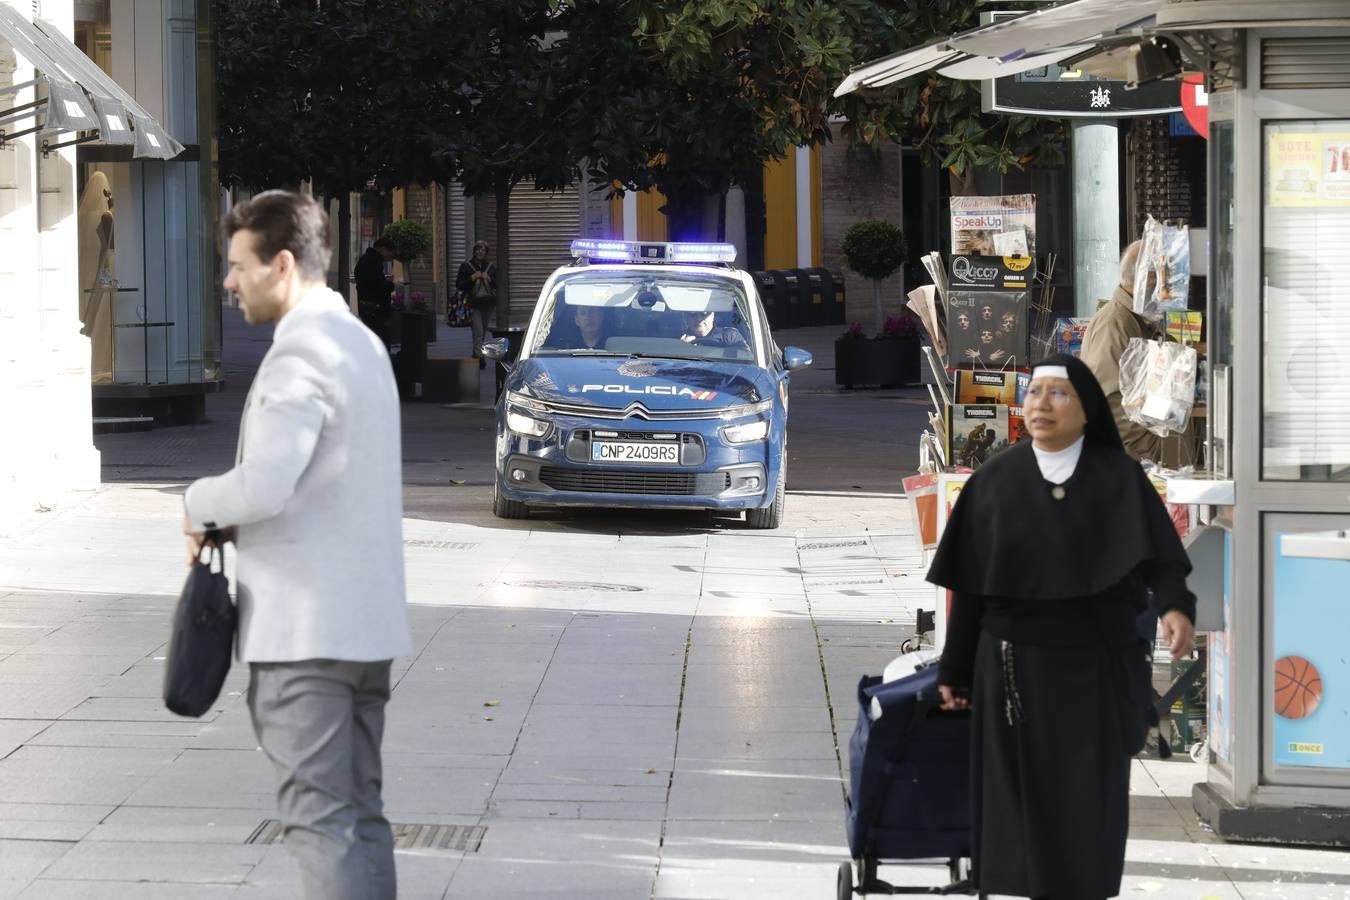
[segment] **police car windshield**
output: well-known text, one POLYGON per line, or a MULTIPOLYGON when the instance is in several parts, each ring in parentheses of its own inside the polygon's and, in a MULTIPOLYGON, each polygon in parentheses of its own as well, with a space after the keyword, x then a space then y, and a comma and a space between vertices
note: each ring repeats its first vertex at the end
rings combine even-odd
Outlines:
POLYGON ((584 356, 605 355, 662 358, 730 360, 751 363, 755 361, 749 301, 737 282, 690 273, 622 270, 597 266, 562 278, 536 314, 536 332, 530 355, 557 356, 584 356))

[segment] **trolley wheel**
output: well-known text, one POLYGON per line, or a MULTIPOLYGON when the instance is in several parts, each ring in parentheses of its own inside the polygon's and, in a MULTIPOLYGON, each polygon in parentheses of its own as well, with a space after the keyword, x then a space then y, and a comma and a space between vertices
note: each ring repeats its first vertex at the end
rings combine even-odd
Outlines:
POLYGON ((853 896, 853 881, 852 864, 848 862, 839 864, 837 880, 837 900, 850 900, 853 896))
POLYGON ((908 638, 903 640, 900 646, 901 653, 908 653, 919 649, 919 644, 914 638, 908 638))

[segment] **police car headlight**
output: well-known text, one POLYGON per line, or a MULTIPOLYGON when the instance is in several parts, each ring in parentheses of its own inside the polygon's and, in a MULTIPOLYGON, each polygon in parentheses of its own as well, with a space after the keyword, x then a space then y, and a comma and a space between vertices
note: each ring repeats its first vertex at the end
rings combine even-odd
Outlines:
POLYGON ((507 427, 512 431, 523 436, 536 439, 544 437, 551 430, 551 423, 547 421, 528 416, 513 410, 508 410, 506 416, 507 427))
POLYGON ((731 443, 744 443, 762 440, 768 436, 769 423, 766 419, 737 425, 722 426, 721 432, 725 440, 731 443))

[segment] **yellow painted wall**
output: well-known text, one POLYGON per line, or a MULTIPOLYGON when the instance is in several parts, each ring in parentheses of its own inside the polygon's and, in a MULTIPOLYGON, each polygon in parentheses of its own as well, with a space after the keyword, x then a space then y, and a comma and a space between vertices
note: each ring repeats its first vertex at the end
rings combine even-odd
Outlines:
POLYGON ((784 159, 769 162, 764 169, 764 188, 766 228, 765 237, 765 269, 797 268, 795 148, 791 148, 784 159))
MULTIPOLYGON (((667 241, 668 230, 665 215, 659 211, 666 201, 664 195, 654 189, 637 194, 637 212, 636 239, 643 241, 667 241)), ((611 224, 610 231, 612 239, 623 239, 625 226, 623 198, 617 195, 611 201, 611 224)))
POLYGON ((650 189, 637 195, 637 239, 645 241, 665 241, 668 237, 668 227, 665 215, 658 210, 665 204, 665 196, 654 189, 650 189))

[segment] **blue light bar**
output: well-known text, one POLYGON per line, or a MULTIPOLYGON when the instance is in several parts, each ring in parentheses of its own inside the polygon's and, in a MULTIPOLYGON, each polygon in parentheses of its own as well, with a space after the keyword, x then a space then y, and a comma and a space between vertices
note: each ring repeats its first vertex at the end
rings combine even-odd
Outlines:
POLYGON ((642 242, 587 239, 576 239, 571 244, 571 253, 575 258, 611 262, 697 263, 706 264, 733 263, 736 258, 736 246, 728 243, 642 242))

